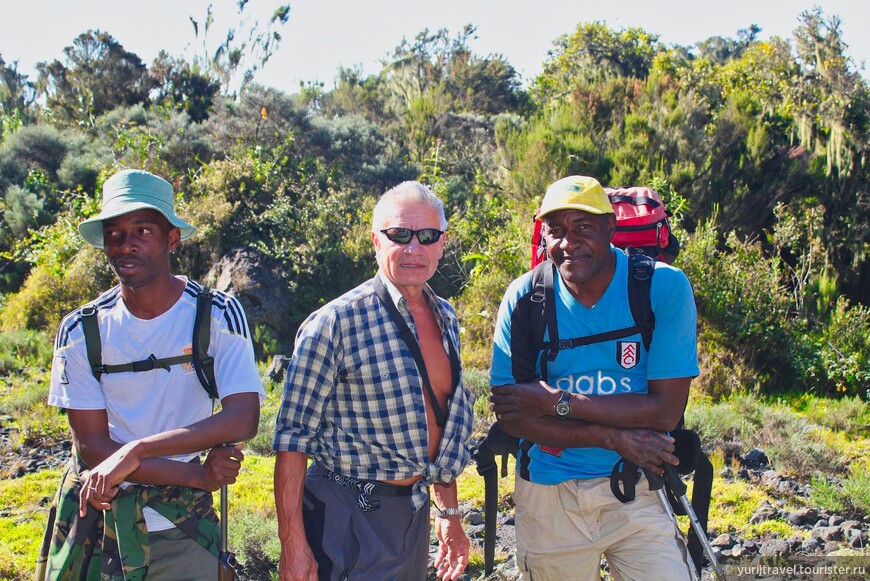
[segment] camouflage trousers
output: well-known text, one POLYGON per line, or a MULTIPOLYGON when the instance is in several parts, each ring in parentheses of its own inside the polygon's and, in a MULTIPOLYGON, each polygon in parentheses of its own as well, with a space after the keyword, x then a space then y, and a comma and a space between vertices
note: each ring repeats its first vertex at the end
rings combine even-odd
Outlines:
POLYGON ((79 473, 86 468, 75 456, 66 469, 52 505, 36 568, 36 581, 141 581, 145 579, 150 562, 150 547, 143 512, 145 506, 152 508, 217 557, 220 543, 220 529, 213 506, 211 492, 179 486, 132 486, 121 490, 111 503, 111 510, 101 512, 89 506, 85 517, 78 517, 79 496, 82 485, 79 473))

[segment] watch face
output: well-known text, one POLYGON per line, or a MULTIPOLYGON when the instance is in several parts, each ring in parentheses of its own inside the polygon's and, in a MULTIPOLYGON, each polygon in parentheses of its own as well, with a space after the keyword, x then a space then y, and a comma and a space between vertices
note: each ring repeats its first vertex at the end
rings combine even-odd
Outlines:
POLYGON ((564 391, 561 396, 559 401, 555 404, 554 409, 557 416, 562 417, 567 417, 570 412, 570 394, 564 391))

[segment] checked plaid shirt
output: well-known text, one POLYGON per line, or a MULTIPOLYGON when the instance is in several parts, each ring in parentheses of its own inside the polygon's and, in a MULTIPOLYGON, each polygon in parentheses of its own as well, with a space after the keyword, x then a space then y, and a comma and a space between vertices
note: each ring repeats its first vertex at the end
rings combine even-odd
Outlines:
MULTIPOLYGON (((309 316, 297 333, 294 354, 288 368, 283 402, 277 418, 273 448, 278 451, 295 451, 305 453, 327 469, 359 479, 374 480, 397 480, 419 475, 424 477, 414 485, 413 504, 415 512, 428 502, 428 486, 434 483, 449 484, 460 474, 470 459, 474 396, 461 380, 449 402, 448 416, 435 462, 429 462, 426 410, 427 403, 421 377, 413 358, 377 295, 370 280, 341 296, 309 316)), ((440 298, 427 286, 425 296, 440 326, 445 350, 451 340, 459 353, 459 327, 455 312, 448 302, 440 298)), ((405 299, 401 298, 396 302, 400 312, 412 330, 416 333, 405 299)), ((394 297, 399 293, 380 272, 381 279, 394 297)))

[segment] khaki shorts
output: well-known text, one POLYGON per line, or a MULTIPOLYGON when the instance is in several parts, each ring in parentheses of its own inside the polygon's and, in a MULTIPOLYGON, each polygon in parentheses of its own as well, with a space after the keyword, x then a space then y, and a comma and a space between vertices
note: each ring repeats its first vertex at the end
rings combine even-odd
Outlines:
POLYGON ((539 485, 517 478, 513 497, 516 507, 517 563, 525 581, 600 580, 600 559, 603 554, 607 559, 614 580, 694 580, 694 575, 689 565, 685 540, 663 508, 656 493, 648 490, 646 479, 642 477, 637 486, 636 500, 622 504, 611 493, 608 477, 586 480, 575 479, 556 485, 539 485))

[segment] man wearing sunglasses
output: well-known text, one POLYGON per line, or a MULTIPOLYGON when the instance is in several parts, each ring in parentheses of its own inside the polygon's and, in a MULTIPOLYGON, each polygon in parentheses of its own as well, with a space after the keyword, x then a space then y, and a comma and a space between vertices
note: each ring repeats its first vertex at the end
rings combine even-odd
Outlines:
POLYGON ((467 564, 469 543, 461 525, 455 481, 469 460, 474 397, 461 380, 458 321, 454 309, 427 286, 443 253, 447 225, 441 201, 427 188, 418 182, 404 182, 384 194, 374 209, 371 236, 379 268, 376 276, 313 313, 297 332, 294 354, 288 369, 283 403, 278 416, 273 448, 278 451, 275 470, 275 492, 282 549, 279 570, 280 580, 313 580, 364 579, 420 581, 427 577, 431 486, 437 515, 435 523, 440 548, 434 564, 441 579, 457 580, 467 564), (306 471, 309 456, 313 461, 306 471))

